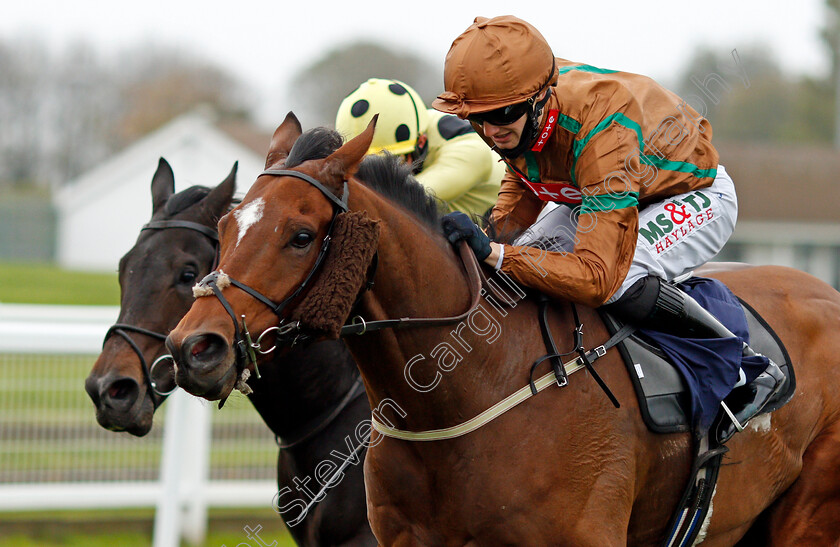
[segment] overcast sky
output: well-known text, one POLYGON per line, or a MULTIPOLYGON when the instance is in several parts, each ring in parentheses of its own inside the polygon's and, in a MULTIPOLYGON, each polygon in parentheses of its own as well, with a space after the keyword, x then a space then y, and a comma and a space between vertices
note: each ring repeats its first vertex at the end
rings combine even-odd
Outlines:
POLYGON ((795 3, 779 0, 705 0, 693 2, 654 0, 542 0, 527 2, 436 0, 374 2, 369 0, 300 0, 294 1, 218 0, 144 0, 138 3, 121 0, 7 0, 0 11, 0 35, 7 40, 32 35, 45 39, 54 48, 61 48, 71 41, 83 39, 109 53, 142 42, 154 42, 197 52, 219 63, 254 88, 263 101, 262 117, 281 119, 294 99, 284 95, 286 85, 294 73, 338 45, 362 38, 380 41, 401 50, 417 53, 440 66, 453 39, 470 24, 476 15, 514 14, 534 24, 549 42, 557 56, 594 65, 646 74, 665 81, 681 69, 698 46, 707 45, 719 50, 741 49, 759 41, 769 45, 788 73, 824 74, 828 69, 827 56, 817 34, 825 16, 824 0, 801 0, 795 3))

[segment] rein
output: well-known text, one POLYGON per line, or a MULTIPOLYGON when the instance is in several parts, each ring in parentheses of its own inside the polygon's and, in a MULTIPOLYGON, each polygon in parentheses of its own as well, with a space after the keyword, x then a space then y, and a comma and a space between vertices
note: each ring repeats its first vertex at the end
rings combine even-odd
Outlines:
MULTIPOLYGON (((290 176, 306 181, 324 194, 334 205, 334 213, 314 264, 299 286, 287 297, 278 303, 251 287, 231 277, 220 270, 212 272, 199 282, 194 289, 195 296, 208 296, 212 294, 217 297, 233 322, 237 372, 240 379, 237 383, 236 389, 245 388, 244 381, 248 377, 246 373, 248 364, 252 364, 259 379, 256 352, 265 355, 275 350, 279 345, 287 343, 291 345, 302 341, 309 342, 316 336, 304 332, 300 321, 286 322, 282 314, 288 304, 298 297, 319 269, 328 251, 332 232, 339 210, 347 213, 349 192, 347 182, 344 182, 343 197, 339 199, 316 179, 301 172, 290 170, 265 170, 262 175, 290 176), (243 317, 239 320, 230 304, 221 291, 231 285, 237 287, 267 306, 280 320, 279 325, 267 328, 254 342, 243 317), (262 338, 271 333, 276 333, 275 345, 268 349, 262 349, 262 338)), ((459 249, 460 257, 465 267, 470 288, 471 304, 466 311, 456 316, 437 318, 399 318, 366 322, 361 316, 356 316, 340 329, 340 336, 359 335, 384 329, 448 325, 464 320, 480 305, 481 291, 480 269, 476 258, 465 242, 461 242, 459 249)), ((370 279, 362 290, 368 290, 372 285, 370 279)))
MULTIPOLYGON (((128 332, 138 333, 163 341, 167 338, 166 334, 161 333, 126 323, 116 323, 109 328, 104 337, 103 347, 110 337, 117 334, 127 342, 139 359, 141 364, 146 385, 151 392, 161 397, 161 401, 173 392, 178 387, 166 392, 160 391, 152 377, 153 370, 157 364, 166 359, 171 359, 171 355, 164 355, 158 358, 149 366, 137 343, 132 339, 128 332)), ((141 228, 141 232, 147 230, 176 229, 189 229, 205 235, 218 245, 218 234, 216 230, 205 225, 190 221, 180 220, 158 220, 149 222, 141 228)))
MULTIPOLYGON (((316 188, 330 200, 334 206, 332 218, 315 262, 306 277, 293 293, 278 304, 255 289, 232 278, 220 270, 213 271, 198 283, 194 289, 194 295, 197 297, 209 295, 201 289, 209 289, 218 299, 232 320, 234 327, 234 346, 236 354, 235 362, 238 376, 236 388, 247 394, 250 390, 245 383, 250 373, 246 373, 248 363, 254 366, 256 377, 260 378, 255 350, 263 354, 271 353, 275 348, 265 351, 261 350, 259 342, 268 330, 261 335, 255 345, 245 322, 245 316, 241 315, 241 325, 232 307, 222 293, 222 289, 230 285, 237 287, 267 306, 282 320, 282 313, 286 306, 304 290, 322 263, 329 248, 332 232, 339 209, 344 212, 348 211, 347 202, 349 191, 345 180, 342 199, 338 198, 317 180, 307 174, 291 170, 265 170, 260 175, 290 176, 303 180, 316 188)), ((219 404, 220 408, 224 405, 225 399, 222 399, 219 404)))
MULTIPOLYGON (((582 346, 582 335, 583 325, 579 320, 576 308, 572 305, 576 326, 574 333, 575 348, 570 353, 578 353, 577 357, 565 363, 560 362, 559 358, 569 354, 558 354, 552 341, 546 345, 552 352, 537 359, 531 366, 528 384, 471 419, 451 427, 421 431, 401 430, 384 424, 372 416, 372 426, 376 431, 385 436, 408 441, 432 441, 453 439, 475 431, 556 382, 559 387, 568 386, 568 376, 584 368, 590 372, 616 408, 620 407, 618 401, 594 369, 591 363, 607 354, 608 350, 629 336, 636 330, 636 326, 626 325, 603 344, 587 352, 582 346), (536 380, 532 378, 536 367, 547 359, 552 363, 552 370, 536 380)), ((550 337, 545 320, 545 302, 541 302, 540 321, 544 336, 550 337)))

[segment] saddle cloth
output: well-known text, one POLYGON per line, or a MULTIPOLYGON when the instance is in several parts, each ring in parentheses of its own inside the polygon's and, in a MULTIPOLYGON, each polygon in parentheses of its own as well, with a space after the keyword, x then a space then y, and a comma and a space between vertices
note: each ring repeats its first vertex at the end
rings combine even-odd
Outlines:
MULTIPOLYGON (((687 362, 683 355, 692 355, 697 360, 701 355, 687 347, 706 344, 709 351, 715 351, 716 340, 709 341, 690 339, 683 342, 677 337, 640 330, 617 345, 628 371, 639 401, 640 410, 644 421, 650 430, 659 433, 669 433, 690 431, 697 427, 708 427, 717 414, 719 399, 713 393, 715 386, 708 385, 715 374, 707 374, 700 382, 694 370, 687 370, 688 367, 708 368, 709 363, 687 362), (660 344, 664 341, 668 346, 664 352, 660 344), (674 356, 679 351, 678 359, 670 359, 667 354, 674 356), (677 346, 684 342, 684 352, 677 346)), ((705 278, 691 278, 679 286, 722 320, 731 331, 745 339, 755 351, 772 359, 788 377, 787 388, 770 401, 762 413, 772 412, 785 404, 795 393, 795 375, 790 358, 782 342, 763 318, 743 300, 738 299, 720 282, 705 278), (730 313, 727 319, 714 312, 721 309, 709 304, 704 296, 709 291, 718 298, 731 298, 736 310, 739 303, 744 317, 730 313)), ((741 366, 745 369, 747 383, 751 381, 765 368, 763 363, 749 363, 746 358, 741 366)), ((619 320, 600 309, 602 319, 612 335, 624 325, 619 320)), ((731 379, 731 370, 727 375, 722 372, 717 379, 726 383, 717 386, 717 392, 727 393, 734 383, 731 379)), ((734 370, 737 375, 737 363, 734 370)))

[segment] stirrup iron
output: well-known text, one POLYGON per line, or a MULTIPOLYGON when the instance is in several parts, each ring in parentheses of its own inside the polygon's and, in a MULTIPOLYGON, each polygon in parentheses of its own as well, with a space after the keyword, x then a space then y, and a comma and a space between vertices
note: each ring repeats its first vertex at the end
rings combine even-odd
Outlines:
POLYGON ((742 425, 736 417, 734 413, 730 410, 727 404, 723 401, 721 401, 720 405, 731 421, 737 431, 741 432, 745 429, 745 425, 742 425))

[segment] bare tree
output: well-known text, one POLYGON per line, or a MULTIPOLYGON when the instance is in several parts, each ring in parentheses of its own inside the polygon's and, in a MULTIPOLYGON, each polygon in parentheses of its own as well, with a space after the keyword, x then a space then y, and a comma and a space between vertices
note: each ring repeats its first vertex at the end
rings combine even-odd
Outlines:
POLYGON ((123 145, 125 141, 115 138, 114 121, 119 114, 121 107, 114 75, 103 63, 94 49, 88 43, 78 42, 67 48, 54 60, 48 87, 42 99, 43 106, 49 114, 45 134, 44 151, 47 155, 50 173, 62 173, 64 180, 74 177, 123 145))
POLYGON ((195 56, 167 47, 137 46, 116 57, 104 57, 85 42, 73 43, 58 53, 50 54, 42 42, 31 39, 12 42, 0 41, 0 137, 0 185, 47 185, 67 181, 139 137, 200 104, 207 104, 223 116, 245 118, 250 117, 250 101, 244 86, 220 68, 195 56))
POLYGON ((240 82, 217 66, 190 54, 175 53, 171 50, 146 46, 132 50, 123 55, 120 61, 119 93, 123 104, 123 114, 118 122, 117 133, 122 140, 130 141, 156 128, 173 118, 199 105, 208 104, 222 117, 249 118, 251 98, 240 82))
POLYGON ((835 148, 840 149, 840 0, 826 0, 827 15, 825 24, 821 31, 821 36, 829 51, 831 62, 832 73, 831 80, 831 86, 834 91, 833 104, 834 102, 834 131, 833 138, 835 148))
POLYGON ((830 89, 825 79, 803 77, 784 73, 769 47, 762 45, 754 45, 733 50, 699 50, 683 72, 676 90, 688 102, 700 110, 712 123, 715 140, 782 142, 829 142, 831 137, 831 112, 830 89))
POLYGON ((37 166, 42 159, 39 126, 43 116, 39 96, 40 90, 46 87, 46 78, 38 67, 48 66, 48 55, 45 47, 40 43, 20 40, 15 42, 0 42, 0 98, 0 140, 0 181, 7 181, 19 184, 34 181, 37 177, 37 166))
POLYGON ((338 107, 343 98, 369 78, 387 78, 400 80, 414 87, 428 105, 442 90, 442 67, 436 67, 415 54, 395 51, 387 46, 369 42, 355 42, 334 48, 311 65, 300 71, 293 79, 287 94, 290 99, 289 108, 295 110, 308 128, 316 125, 333 126, 338 107))

